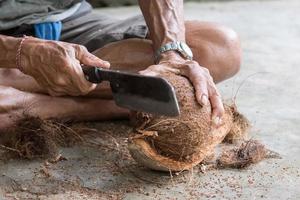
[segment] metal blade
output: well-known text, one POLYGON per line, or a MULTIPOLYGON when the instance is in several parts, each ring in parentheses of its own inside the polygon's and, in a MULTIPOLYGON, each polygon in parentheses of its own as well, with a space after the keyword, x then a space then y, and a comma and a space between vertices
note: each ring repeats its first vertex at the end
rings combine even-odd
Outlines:
POLYGON ((111 87, 113 88, 113 96, 115 101, 118 106, 128 108, 132 110, 141 111, 157 114, 169 116, 176 116, 180 114, 179 108, 173 87, 167 82, 163 79, 155 79, 147 77, 147 78, 140 79, 133 81, 129 81, 117 84, 111 83, 111 87))
POLYGON ((176 116, 180 114, 180 112, 177 100, 174 89, 165 79, 158 77, 146 76, 113 70, 94 67, 88 66, 83 67, 83 71, 87 80, 94 83, 100 83, 103 81, 109 81, 112 89, 113 95, 115 101, 118 106, 128 108, 137 111, 142 111, 157 114, 171 116, 176 116))
POLYGON ((176 116, 180 114, 180 112, 177 100, 174 89, 165 79, 157 77, 145 76, 140 75, 136 74, 131 74, 122 72, 118 72, 117 76, 112 76, 110 79, 110 84, 112 89, 113 95, 115 101, 118 106, 138 111, 142 111, 155 114, 170 116, 176 116))

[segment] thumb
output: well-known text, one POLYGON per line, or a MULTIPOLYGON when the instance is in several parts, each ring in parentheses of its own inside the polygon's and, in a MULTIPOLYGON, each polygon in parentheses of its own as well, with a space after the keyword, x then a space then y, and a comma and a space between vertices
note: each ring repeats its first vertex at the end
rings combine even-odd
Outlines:
POLYGON ((105 61, 90 53, 89 53, 84 56, 83 57, 80 61, 84 64, 90 66, 100 67, 104 68, 108 68, 110 67, 110 63, 107 61, 105 61))
POLYGON ((77 56, 76 56, 79 61, 83 64, 89 66, 93 66, 97 67, 108 68, 110 67, 110 63, 107 61, 105 61, 92 54, 83 46, 78 45, 77 52, 77 56))
POLYGON ((158 76, 159 74, 155 71, 147 69, 137 72, 141 75, 148 76, 158 76))

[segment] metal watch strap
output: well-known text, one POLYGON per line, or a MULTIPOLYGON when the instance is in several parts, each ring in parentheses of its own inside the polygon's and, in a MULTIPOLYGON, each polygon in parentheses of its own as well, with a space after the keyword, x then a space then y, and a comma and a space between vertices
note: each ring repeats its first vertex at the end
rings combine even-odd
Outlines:
POLYGON ((161 53, 171 50, 178 50, 180 46, 180 43, 178 42, 170 42, 172 43, 168 43, 161 47, 158 51, 160 53, 161 53))
POLYGON ((171 42, 164 45, 157 50, 155 54, 155 62, 158 62, 159 59, 161 54, 168 51, 173 50, 178 51, 180 54, 189 59, 193 59, 192 58, 186 57, 183 52, 184 51, 181 46, 181 42, 177 41, 175 42, 171 42))

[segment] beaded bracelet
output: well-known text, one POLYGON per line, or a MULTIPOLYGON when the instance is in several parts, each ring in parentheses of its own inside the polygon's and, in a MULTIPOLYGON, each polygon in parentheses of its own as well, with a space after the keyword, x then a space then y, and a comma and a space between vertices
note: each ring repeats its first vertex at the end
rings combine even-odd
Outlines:
POLYGON ((28 38, 26 35, 24 35, 20 42, 20 43, 17 50, 16 59, 16 68, 20 70, 21 71, 23 71, 23 68, 21 64, 21 52, 24 41, 28 38))

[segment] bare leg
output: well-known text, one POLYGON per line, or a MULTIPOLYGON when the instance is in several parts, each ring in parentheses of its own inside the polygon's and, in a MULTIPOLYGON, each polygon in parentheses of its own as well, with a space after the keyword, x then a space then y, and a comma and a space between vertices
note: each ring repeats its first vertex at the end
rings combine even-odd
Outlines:
MULTIPOLYGON (((217 83, 229 78, 236 74, 240 70, 241 54, 240 43, 237 34, 231 29, 215 24, 206 22, 192 21, 188 21, 186 24, 186 39, 193 52, 195 60, 202 66, 208 68, 215 82, 217 83)), ((111 62, 112 66, 115 68, 136 72, 144 69, 150 65, 154 64, 154 59, 151 41, 136 39, 131 39, 129 40, 125 40, 118 42, 112 43, 96 51, 95 54, 100 57, 111 62)))
MULTIPOLYGON (((10 116, 15 113, 27 110, 31 115, 38 116, 44 119, 53 118, 63 119, 64 118, 82 121, 87 120, 101 120, 128 117, 128 110, 117 107, 111 99, 111 92, 108 84, 102 84, 93 92, 85 97, 52 97, 41 94, 36 94, 44 91, 31 77, 24 75, 17 70, 0 69, 0 74, 0 112, 0 116, 3 126, 11 121, 10 116)), ((195 59, 201 65, 209 69, 216 83, 233 76, 239 70, 241 53, 238 39, 236 33, 229 29, 215 24, 194 21, 186 22, 187 38, 187 42, 193 50, 195 59)), ((153 52, 150 40, 130 39, 112 43, 96 51, 95 54, 103 59, 111 62, 113 68, 129 71, 136 72, 144 69, 150 65, 154 64, 153 52)))
POLYGON ((104 120, 128 118, 129 114, 128 110, 116 106, 113 100, 109 100, 97 98, 88 99, 83 97, 52 97, 47 95, 25 92, 12 88, 13 87, 0 86, 0 130, 10 126, 25 115, 30 116, 36 116, 45 119, 54 119, 78 121, 83 121, 104 120))

